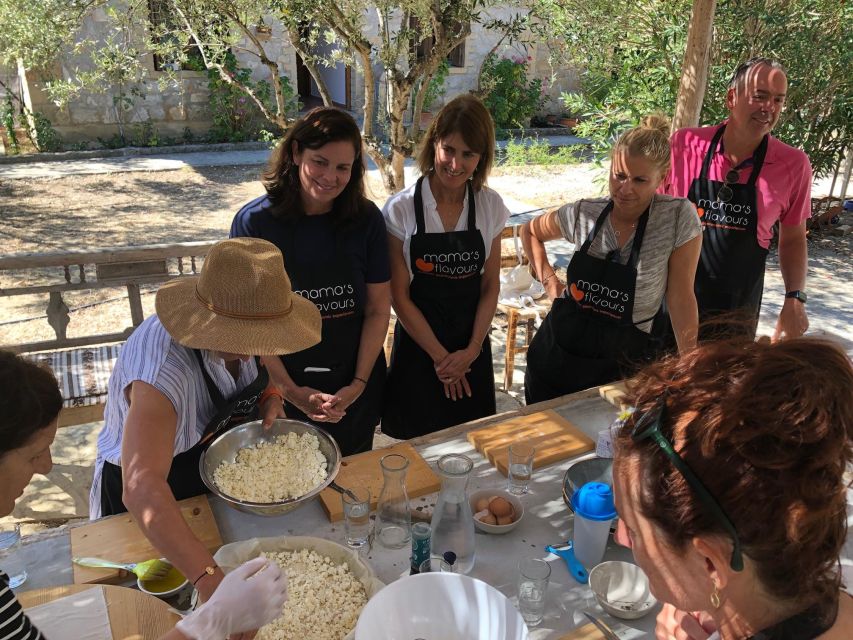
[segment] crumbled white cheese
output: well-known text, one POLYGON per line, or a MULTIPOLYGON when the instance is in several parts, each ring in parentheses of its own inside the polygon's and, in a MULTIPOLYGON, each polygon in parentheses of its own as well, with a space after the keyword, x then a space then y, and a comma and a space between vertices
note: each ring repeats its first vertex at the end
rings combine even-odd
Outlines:
POLYGON ((276 562, 288 576, 288 599, 283 608, 282 615, 259 631, 256 640, 341 640, 354 628, 367 599, 364 586, 351 572, 347 564, 339 564, 313 550, 304 549, 290 552, 268 552, 263 555, 276 562))
POLYGON ((298 434, 291 432, 276 437, 273 442, 264 442, 242 449, 238 452, 234 463, 223 462, 214 471, 214 481, 219 488, 228 495, 243 500, 264 503, 271 503, 305 495, 324 481, 327 476, 327 460, 320 450, 318 437, 310 433, 298 434))

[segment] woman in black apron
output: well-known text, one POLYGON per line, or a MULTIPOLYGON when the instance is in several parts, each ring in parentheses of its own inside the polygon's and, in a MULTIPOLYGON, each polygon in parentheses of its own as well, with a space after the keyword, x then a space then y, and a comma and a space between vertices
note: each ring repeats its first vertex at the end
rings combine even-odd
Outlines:
POLYGON ((372 449, 374 430, 379 421, 386 366, 382 349, 390 318, 390 271, 385 228, 380 211, 364 196, 360 130, 349 115, 335 108, 316 108, 293 125, 272 156, 263 180, 268 194, 245 205, 234 219, 230 235, 260 237, 275 243, 281 251, 295 291, 317 305, 323 318, 322 341, 310 350, 276 359, 264 359, 274 382, 283 390, 286 400, 285 411, 290 418, 316 423, 326 429, 336 440, 345 456, 372 449))
POLYGON ((384 209, 391 247, 393 304, 398 317, 386 387, 382 424, 382 432, 398 438, 410 438, 492 414, 496 412, 493 364, 488 332, 495 311, 499 287, 500 232, 509 213, 498 195, 484 186, 494 157, 494 131, 491 117, 480 100, 470 95, 457 97, 443 108, 427 131, 418 162, 423 176, 409 189, 391 198, 384 209))
POLYGON ((525 400, 530 404, 617 380, 649 358, 649 328, 664 295, 675 304, 681 347, 686 350, 695 344, 697 324, 696 302, 693 293, 693 279, 701 240, 698 220, 687 200, 654 195, 669 165, 668 127, 664 118, 650 117, 640 126, 622 135, 611 154, 610 199, 581 201, 559 211, 549 212, 522 227, 522 241, 539 276, 554 304, 529 346, 525 376, 525 400), (580 244, 568 265, 566 286, 559 282, 545 252, 543 242, 565 236, 569 241, 580 244), (638 298, 638 283, 645 278, 642 296, 638 298))
POLYGON ((259 239, 239 238, 216 243, 207 256, 200 276, 177 279, 162 286, 157 294, 156 313, 137 327, 122 349, 110 379, 104 427, 98 439, 98 461, 90 499, 91 514, 109 515, 129 510, 153 545, 195 583, 206 600, 222 578, 205 546, 197 540, 185 523, 176 501, 207 492, 199 472, 199 460, 206 447, 219 434, 260 414, 266 423, 284 415, 281 395, 268 381, 268 373, 250 355, 290 354, 319 343, 321 316, 315 305, 294 294, 279 251, 273 244, 259 239))

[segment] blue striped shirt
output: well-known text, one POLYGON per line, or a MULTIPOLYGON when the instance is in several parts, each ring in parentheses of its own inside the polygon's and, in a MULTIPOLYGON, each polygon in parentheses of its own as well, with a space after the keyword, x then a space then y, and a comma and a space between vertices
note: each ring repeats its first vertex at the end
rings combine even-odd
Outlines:
MULTIPOLYGON (((89 500, 89 518, 94 519, 101 516, 101 474, 104 461, 120 466, 123 431, 129 408, 129 386, 135 381, 142 381, 155 387, 173 404, 177 417, 173 456, 183 453, 198 443, 207 425, 216 414, 216 407, 211 399, 192 350, 175 342, 162 325, 156 315, 151 315, 131 335, 120 354, 110 378, 104 417, 104 426, 99 434, 95 472, 89 500)), ((223 360, 212 357, 210 352, 202 351, 205 367, 213 381, 226 399, 253 383, 258 373, 254 359, 241 363, 237 381, 227 370, 223 360)))

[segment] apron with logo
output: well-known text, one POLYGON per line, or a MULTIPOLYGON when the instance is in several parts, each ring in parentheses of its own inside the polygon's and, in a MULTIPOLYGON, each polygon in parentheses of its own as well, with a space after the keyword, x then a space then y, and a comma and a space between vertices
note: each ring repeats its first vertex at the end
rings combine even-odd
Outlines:
MULTIPOLYGON (((414 201, 416 221, 416 228, 410 242, 410 261, 413 277, 410 287, 410 297, 425 318, 438 341, 451 353, 468 347, 473 330, 475 317, 480 298, 481 272, 485 263, 485 246, 482 235, 476 228, 476 209, 473 188, 468 184, 467 228, 462 231, 426 233, 421 190, 423 176, 416 184, 414 201)), ((491 345, 487 337, 466 376, 473 397, 464 396, 454 401, 445 397, 444 386, 437 377, 432 359, 408 334, 400 321, 396 324, 382 419, 382 432, 397 438, 411 438, 496 413, 496 405, 491 345)))
POLYGON ((527 405, 617 380, 646 358, 649 335, 636 327, 648 319, 633 323, 633 313, 638 260, 649 215, 648 209, 638 221, 627 265, 619 262, 619 249, 609 252, 605 258, 597 258, 587 254, 591 245, 613 208, 612 200, 603 210, 582 246, 574 253, 567 270, 567 288, 563 296, 554 300, 552 308, 532 340, 527 353, 527 366, 525 376, 525 392, 527 405))
MULTIPOLYGON (((258 414, 258 402, 269 381, 267 370, 258 364, 258 374, 253 382, 229 399, 225 399, 205 368, 201 351, 194 348, 193 352, 202 375, 210 398, 216 408, 216 413, 206 426, 201 438, 198 443, 188 450, 173 457, 172 463, 167 479, 168 484, 176 500, 181 500, 203 494, 209 491, 200 476, 199 463, 202 454, 215 437, 238 425, 257 418, 258 414)), ((121 467, 105 461, 102 468, 101 491, 101 517, 128 511, 122 501, 123 485, 121 467)))
MULTIPOLYGON (((756 182, 764 162, 768 144, 768 136, 764 137, 755 152, 751 174, 746 184, 729 184, 733 194, 728 203, 719 202, 718 194, 724 183, 708 179, 710 164, 725 130, 723 124, 715 134, 703 162, 701 173, 691 184, 688 197, 697 208, 703 227, 702 251, 696 274, 695 288, 701 323, 710 318, 733 312, 739 312, 746 326, 736 328, 735 333, 754 337, 759 315, 763 290, 766 257, 769 252, 758 244, 758 204, 756 182)), ((709 332, 700 330, 701 337, 709 332)))
MULTIPOLYGON (((367 293, 361 270, 356 267, 345 248, 341 231, 337 233, 335 259, 325 264, 301 262, 296 259, 299 226, 295 223, 287 235, 287 246, 282 247, 286 269, 291 279, 293 290, 317 305, 322 315, 322 335, 320 344, 293 354, 280 356, 289 375, 297 385, 309 387, 331 395, 353 382, 361 339, 367 293)), ((284 404, 288 418, 309 422, 322 428, 335 438, 344 457, 372 449, 374 430, 380 419, 382 396, 386 370, 384 353, 380 351, 361 395, 346 410, 345 416, 337 423, 313 422, 300 409, 289 403, 284 404)))

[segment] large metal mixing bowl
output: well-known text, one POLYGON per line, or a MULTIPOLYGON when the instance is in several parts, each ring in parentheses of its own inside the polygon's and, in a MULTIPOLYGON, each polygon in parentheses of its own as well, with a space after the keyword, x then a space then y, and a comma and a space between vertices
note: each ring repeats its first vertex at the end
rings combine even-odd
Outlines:
POLYGON ((261 420, 249 422, 231 429, 216 438, 204 452, 199 460, 199 468, 202 480, 211 492, 223 499, 228 505, 240 511, 265 516, 277 516, 289 512, 315 497, 335 480, 340 468, 341 452, 335 440, 325 431, 310 424, 288 419, 277 419, 268 430, 263 428, 261 420), (277 502, 263 503, 242 500, 224 493, 216 484, 213 479, 214 470, 223 462, 234 463, 239 450, 265 442, 271 442, 277 437, 291 432, 298 434, 311 433, 318 438, 320 451, 326 458, 328 475, 323 482, 304 495, 277 502))

